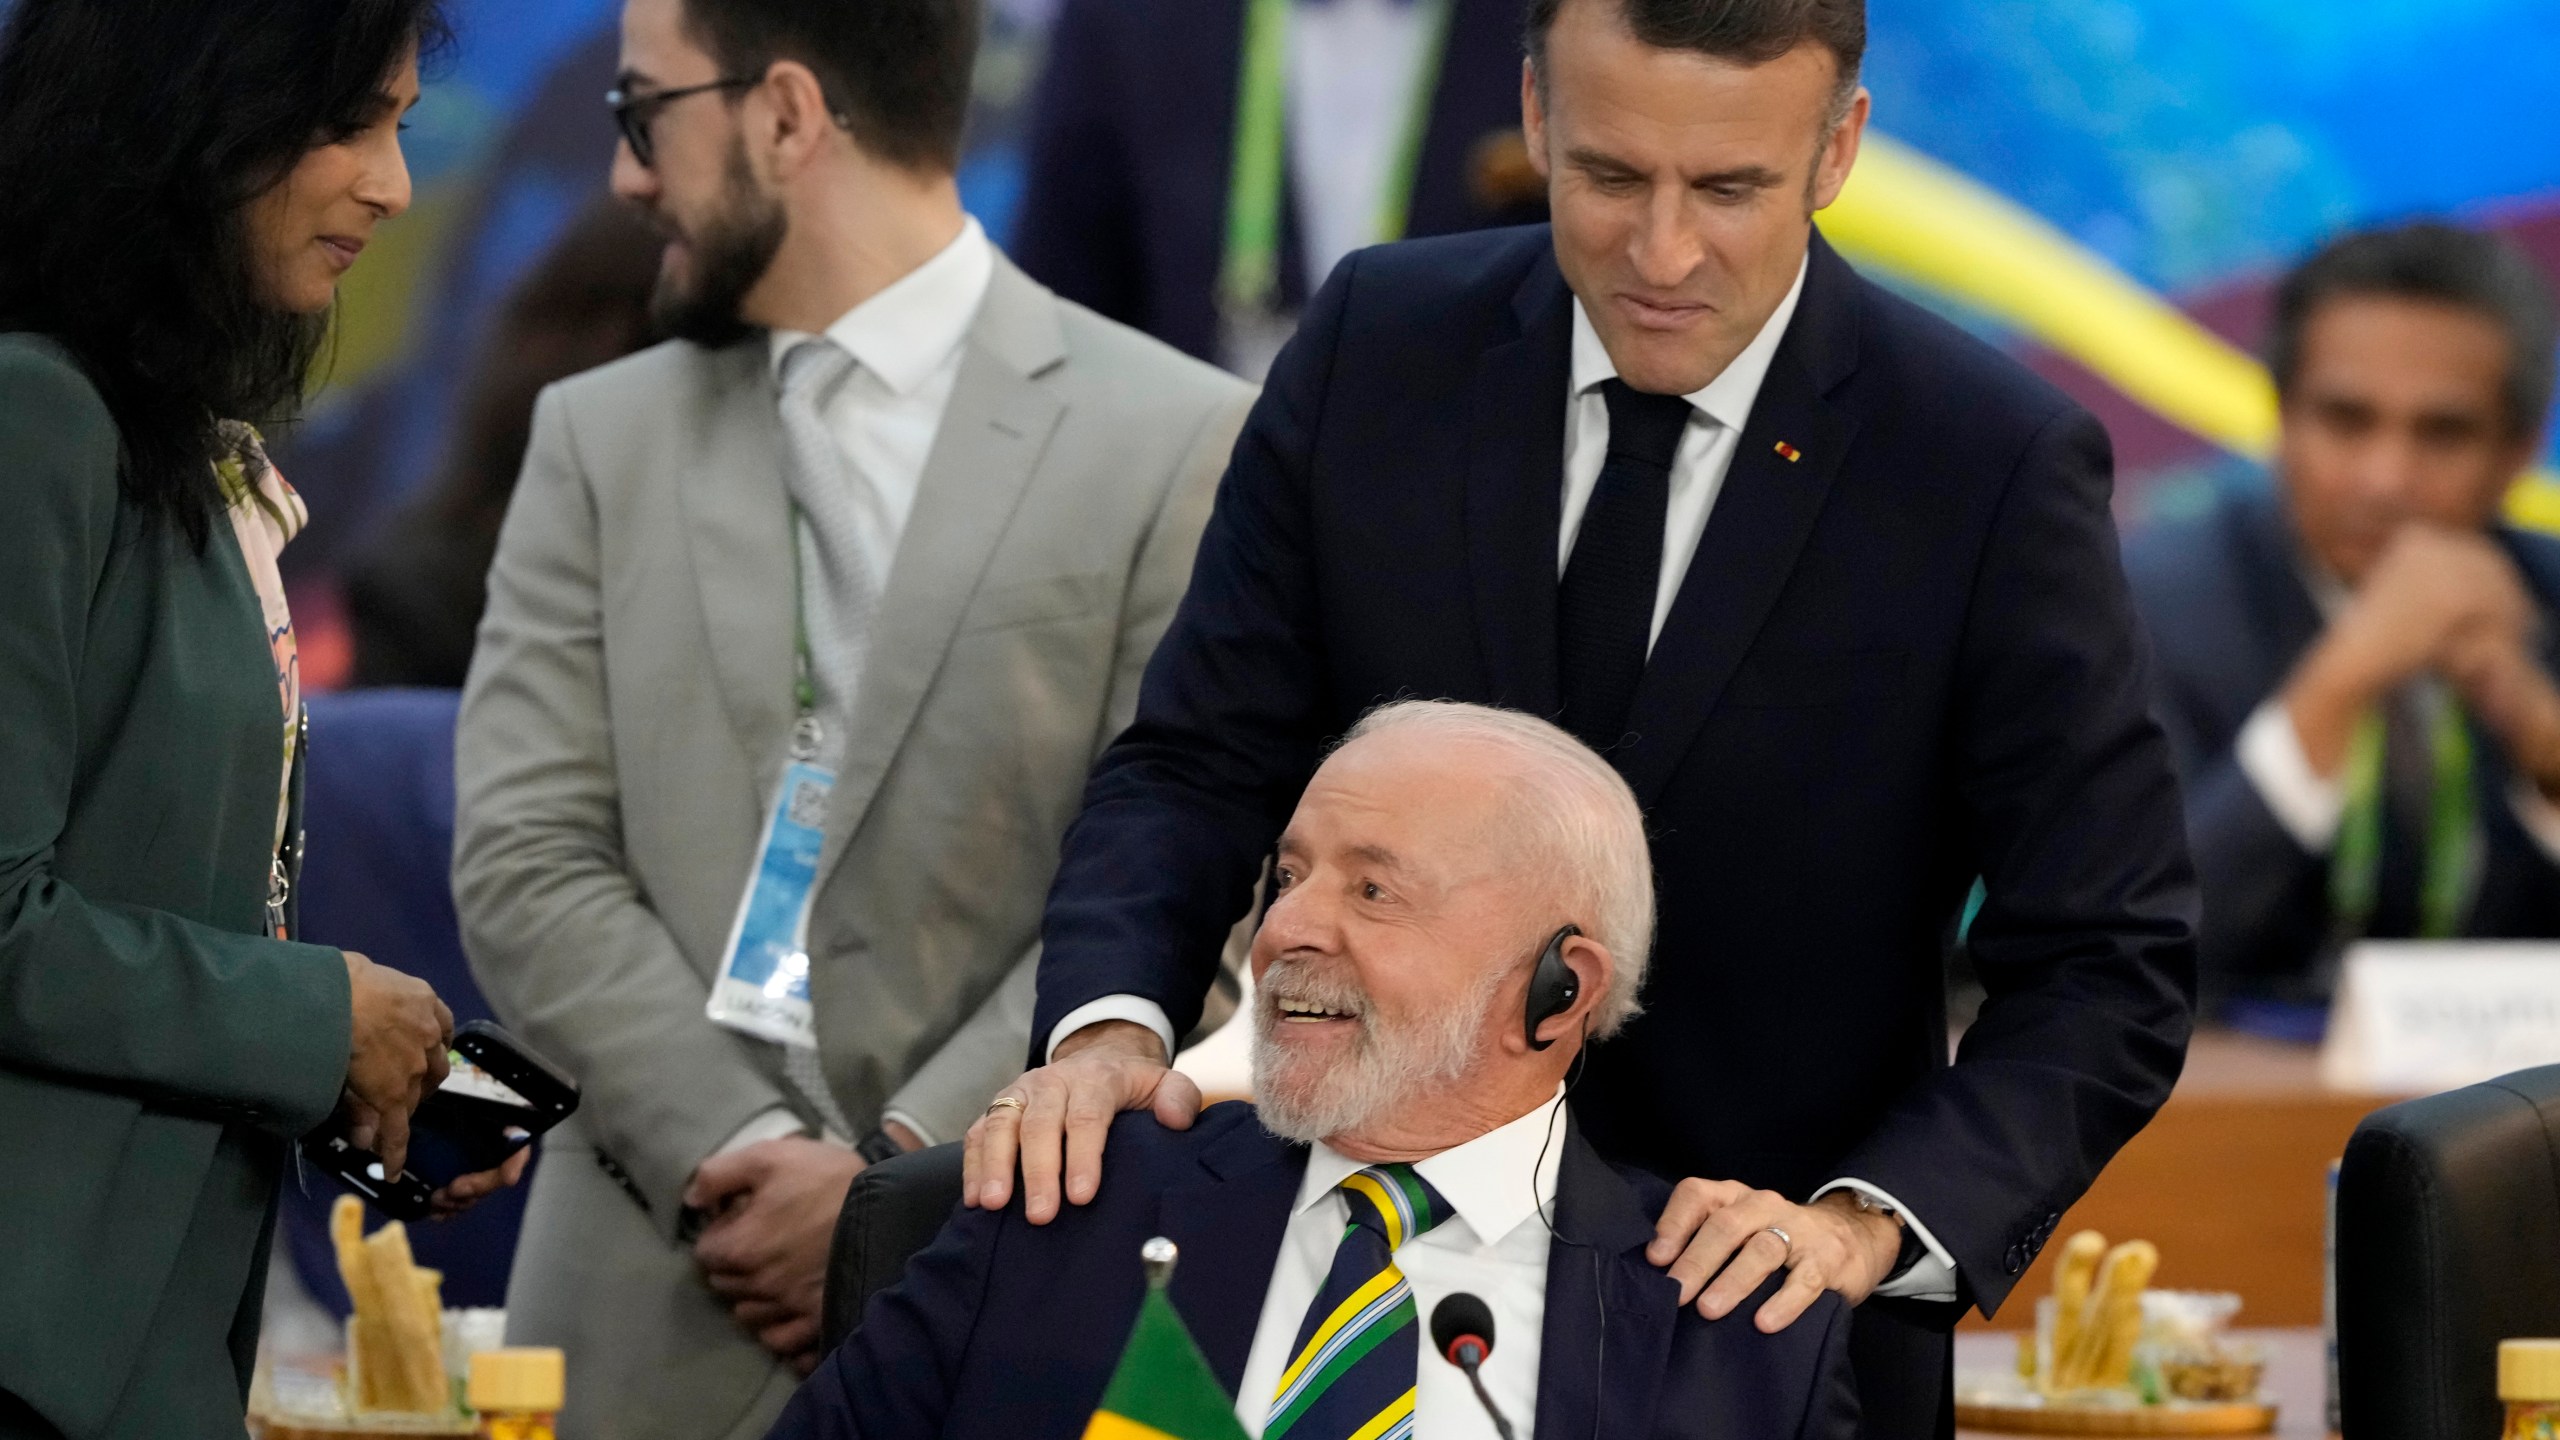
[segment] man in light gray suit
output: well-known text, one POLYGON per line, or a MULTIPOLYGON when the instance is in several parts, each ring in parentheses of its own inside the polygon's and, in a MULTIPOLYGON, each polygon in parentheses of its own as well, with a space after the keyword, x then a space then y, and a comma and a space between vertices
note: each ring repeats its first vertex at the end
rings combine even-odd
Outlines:
POLYGON ((952 176, 978 23, 973 0, 627 0, 614 186, 664 230, 660 317, 679 339, 547 391, 501 541, 460 727, 456 894, 474 970, 502 1017, 583 1083, 581 1112, 546 1140, 509 1295, 511 1340, 567 1349, 570 1436, 758 1436, 812 1360, 828 1239, 849 1180, 868 1159, 960 1135, 1025 1053, 1041 904, 1091 760, 1132 714, 1141 672, 1183 589, 1215 483, 1251 398, 1247 386, 1057 298, 1012 268, 961 209, 952 176))

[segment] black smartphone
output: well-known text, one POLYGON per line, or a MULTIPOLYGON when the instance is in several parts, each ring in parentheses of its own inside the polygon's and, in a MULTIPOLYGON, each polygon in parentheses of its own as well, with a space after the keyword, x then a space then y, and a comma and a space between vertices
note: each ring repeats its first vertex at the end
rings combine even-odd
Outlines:
POLYGON ((449 1051, 450 1072, 443 1085, 426 1097, 412 1117, 408 1157, 400 1175, 386 1176, 378 1156, 347 1141, 343 1116, 303 1139, 302 1154, 388 1217, 412 1222, 429 1216, 433 1192, 461 1176, 495 1168, 578 1108, 578 1086, 561 1070, 491 1021, 472 1021, 457 1029, 449 1051))

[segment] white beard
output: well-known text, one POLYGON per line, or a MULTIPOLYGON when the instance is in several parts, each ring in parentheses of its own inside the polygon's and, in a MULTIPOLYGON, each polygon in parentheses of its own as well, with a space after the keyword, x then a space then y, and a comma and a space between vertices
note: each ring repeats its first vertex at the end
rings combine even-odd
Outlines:
POLYGON ((1417 1108, 1463 1076, 1475 1061, 1486 1018, 1505 972, 1493 969, 1472 995, 1408 1025, 1385 1025, 1376 1015, 1368 996, 1346 975, 1313 971, 1304 962, 1274 962, 1256 989, 1251 1073, 1256 1106, 1263 1128, 1281 1138, 1307 1144, 1362 1130, 1387 1113, 1417 1108), (1361 1030, 1348 1061, 1321 1068, 1313 1057, 1294 1053, 1276 1041, 1282 999, 1351 1014, 1361 1030))

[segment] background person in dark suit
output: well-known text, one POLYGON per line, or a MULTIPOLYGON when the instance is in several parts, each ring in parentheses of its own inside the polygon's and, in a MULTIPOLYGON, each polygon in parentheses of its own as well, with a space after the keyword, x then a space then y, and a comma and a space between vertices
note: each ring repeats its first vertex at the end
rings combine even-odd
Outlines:
POLYGON ((1185 1134, 1131 1115, 1114 1130, 1113 1166, 1092 1204, 1039 1227, 1021 1209, 962 1211, 793 1400, 776 1437, 933 1436, 1027 1440, 1084 1435, 1142 1299, 1139 1246, 1160 1234, 1182 1247, 1170 1294, 1250 1434, 1308 1440, 1387 1434, 1438 1440, 1494 1434, 1464 1374, 1417 1342, 1438 1304, 1459 1291, 1487 1302, 1495 1343, 1480 1372, 1490 1402, 1540 1436, 1853 1437, 1857 1421, 1846 1361, 1847 1307, 1827 1295, 1803 1323, 1774 1335, 1683 1309, 1677 1286, 1645 1259, 1664 1182, 1601 1162, 1561 1112, 1567 1074, 1587 1039, 1611 1033, 1636 1010, 1654 912, 1643 822, 1627 783, 1600 758, 1546 721, 1486 707, 1411 701, 1371 713, 1313 779, 1279 843, 1274 901, 1253 945, 1256 1109, 1221 1105, 1185 1134), (1579 984, 1571 995, 1537 979, 1560 969, 1579 984))
POLYGON ((1654 1253, 1712 1315, 1727 1312, 1782 1263, 1792 1279, 1756 1319, 1777 1328, 1825 1289, 1862 1301, 1851 1344, 1874 1433, 1903 1436, 1950 1424, 1947 1326, 1963 1302, 1996 1308, 2069 1205, 2169 1092, 2190 1030, 2196 898, 2168 745, 2148 713, 2149 679, 2110 524, 2108 443, 2095 420, 2009 361, 1858 278, 1811 230, 1852 166, 1866 116, 1859 0, 1540 0, 1523 100, 1532 154, 1549 168, 1555 226, 1410 243, 1357 253, 1320 292, 1241 436, 1181 609, 1149 672, 1135 723, 1099 761, 1047 909, 1034 1044, 1059 1061, 1004 1092, 1019 1101, 973 1126, 975 1202, 1005 1203, 1019 1140, 1031 1219, 1055 1214, 1063 1143, 1070 1200, 1093 1193, 1107 1110, 1144 1103, 1179 1124, 1197 1093, 1161 1068, 1322 744, 1368 705, 1399 694, 1481 700, 1554 716, 1606 753, 1647 807, 1664 908, 1647 1014, 1594 1054, 1576 1106, 1602 1156, 1685 1177, 1654 1253), (1976 875, 1988 890, 1970 939, 1989 999, 1949 1065, 1941 945, 1976 875))
POLYGON ((2204 516, 2154 529, 2128 550, 2128 573, 2158 652, 2158 709, 2184 769, 2192 841, 2205 894, 2202 958, 2209 988, 2250 997, 2325 999, 2341 944, 2357 938, 2560 936, 2560 627, 2560 543, 2499 524, 2500 501, 2539 448, 2560 332, 2549 291, 2529 260, 2500 239, 2432 223, 2345 237, 2306 262, 2281 286, 2271 352, 2283 406, 2275 492, 2230 496, 2204 516))
POLYGON ((1067 0, 1055 24, 1026 142, 1028 184, 1010 249, 1027 271, 1060 294, 1196 355, 1258 378, 1307 296, 1351 247, 1543 218, 1543 193, 1520 145, 1517 87, 1521 0, 1067 0), (1272 201, 1270 292, 1226 328, 1220 314, 1221 273, 1231 254, 1231 212, 1241 187, 1272 201), (1239 179, 1237 138, 1251 13, 1273 15, 1276 124, 1260 131, 1268 185, 1239 179), (1401 226, 1381 232, 1382 209, 1401 210, 1401 226))

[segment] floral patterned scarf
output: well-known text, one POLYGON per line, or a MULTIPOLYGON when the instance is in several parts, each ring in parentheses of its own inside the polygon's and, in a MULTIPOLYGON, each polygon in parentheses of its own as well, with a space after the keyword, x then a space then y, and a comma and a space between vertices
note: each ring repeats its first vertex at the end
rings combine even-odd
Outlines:
POLYGON ((228 451, 214 469, 250 580, 260 600, 265 638, 274 663, 283 719, 276 837, 280 848, 289 816, 291 776, 301 702, 297 644, 278 561, 281 550, 309 521, 305 503, 268 460, 259 434, 248 425, 225 421, 220 430, 228 451))

